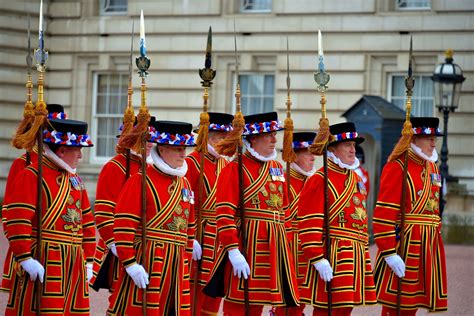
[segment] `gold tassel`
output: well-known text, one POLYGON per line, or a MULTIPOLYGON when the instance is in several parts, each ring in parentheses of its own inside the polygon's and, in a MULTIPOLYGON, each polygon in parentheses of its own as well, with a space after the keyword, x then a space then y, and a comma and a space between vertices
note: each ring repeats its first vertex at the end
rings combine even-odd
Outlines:
POLYGON ((116 152, 120 154, 124 154, 126 152, 127 148, 123 146, 123 140, 125 136, 126 135, 130 134, 133 129, 133 125, 135 121, 135 116, 134 112, 133 107, 129 106, 127 106, 123 118, 123 126, 121 134, 119 138, 118 143, 116 147, 116 152))
POLYGON ((236 153, 238 146, 242 146, 242 135, 245 125, 245 120, 243 115, 241 111, 236 111, 232 124, 233 125, 233 129, 226 138, 219 142, 216 146, 216 151, 221 155, 232 157, 236 153))
POLYGON ((196 151, 204 154, 208 152, 207 148, 208 140, 208 136, 210 121, 210 117, 208 113, 206 112, 201 112, 200 117, 200 121, 198 133, 198 137, 196 143, 197 146, 196 151))
POLYGON ((12 146, 18 149, 22 149, 19 142, 18 137, 28 131, 33 123, 35 117, 34 106, 32 102, 32 92, 33 84, 31 78, 31 74, 28 74, 28 79, 26 84, 27 92, 27 100, 25 103, 23 114, 23 120, 21 121, 11 142, 12 146))
POLYGON ((293 144, 293 133, 294 129, 293 120, 289 117, 287 117, 284 122, 285 131, 284 132, 282 160, 290 164, 296 160, 296 155, 293 149, 292 142, 293 144))
POLYGON ((27 132, 31 127, 34 121, 35 117, 35 115, 34 106, 30 99, 25 104, 23 115, 23 119, 20 123, 12 140, 11 143, 12 146, 18 149, 22 149, 21 144, 19 140, 19 136, 27 132))
POLYGON ((150 115, 147 108, 141 107, 138 115, 137 116, 137 124, 128 134, 124 135, 121 141, 120 146, 126 149, 130 149, 138 153, 142 152, 141 151, 141 146, 142 138, 143 134, 147 132, 150 118, 150 115))
POLYGON ((388 159, 389 162, 396 160, 401 155, 409 148, 411 141, 412 143, 413 134, 414 134, 411 122, 409 120, 405 120, 402 131, 402 135, 399 139, 388 159))
POLYGON ((35 114, 34 119, 29 130, 22 134, 18 136, 16 144, 20 147, 28 151, 32 150, 35 144, 37 134, 44 125, 47 119, 47 115, 48 113, 45 101, 38 101, 36 105, 34 110, 35 114))
POLYGON ((319 130, 313 142, 313 144, 309 147, 309 151, 314 155, 318 155, 319 156, 323 155, 325 147, 328 142, 332 141, 333 137, 330 133, 329 122, 330 121, 326 118, 321 118, 319 122, 319 130))

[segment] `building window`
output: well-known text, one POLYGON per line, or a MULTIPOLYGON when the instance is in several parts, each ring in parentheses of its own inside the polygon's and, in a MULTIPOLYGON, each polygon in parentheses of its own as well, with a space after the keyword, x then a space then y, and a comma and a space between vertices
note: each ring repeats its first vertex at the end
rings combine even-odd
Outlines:
MULTIPOLYGON (((246 115, 260 113, 269 112, 274 110, 274 74, 243 74, 239 76, 240 80, 241 94, 241 109, 243 114, 246 115)), ((235 83, 234 86, 234 94, 232 95, 234 107, 235 110, 235 83)))
POLYGON ((93 139, 96 145, 93 149, 94 157, 97 161, 104 160, 114 156, 116 152, 115 149, 117 142, 117 137, 123 116, 123 111, 127 103, 128 73, 116 74, 96 74, 94 82, 93 126, 92 130, 94 134, 93 139))
POLYGON ((272 1, 270 0, 239 0, 240 2, 240 12, 243 13, 260 13, 271 12, 272 8, 272 1))
POLYGON ((431 0, 396 0, 395 4, 397 10, 407 10, 430 9, 431 7, 431 0))
MULTIPOLYGON (((433 83, 429 75, 420 75, 418 76, 413 76, 415 80, 415 84, 412 99, 412 107, 411 116, 432 116, 434 104, 433 95, 433 83)), ((405 80, 405 75, 392 75, 389 90, 391 94, 389 98, 391 102, 403 110, 405 110, 406 95, 405 80)))
POLYGON ((100 0, 100 15, 125 15, 127 12, 128 0, 100 0))

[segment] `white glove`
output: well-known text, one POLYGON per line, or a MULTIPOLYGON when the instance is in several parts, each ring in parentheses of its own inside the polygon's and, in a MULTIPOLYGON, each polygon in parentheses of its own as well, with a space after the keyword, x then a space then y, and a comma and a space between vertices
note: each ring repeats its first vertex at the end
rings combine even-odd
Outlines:
POLYGON ((196 261, 201 259, 202 255, 202 249, 198 241, 194 239, 193 244, 192 259, 196 261))
POLYGON ((238 276, 239 278, 244 277, 244 279, 247 279, 250 274, 250 268, 245 258, 240 252, 237 248, 235 249, 229 250, 228 253, 229 259, 233 267, 233 272, 234 276, 238 276))
POLYGON ((86 271, 87 281, 88 283, 91 279, 93 275, 93 264, 91 263, 87 263, 86 266, 86 271))
POLYGON ((405 264, 404 262, 398 254, 394 254, 384 258, 386 263, 387 263, 392 270, 398 277, 403 278, 405 275, 405 264))
POLYGON ((20 264, 25 271, 29 274, 30 278, 30 280, 35 281, 38 276, 41 283, 43 283, 45 271, 44 267, 36 260, 32 258, 30 258, 21 262, 20 263, 20 264))
POLYGON ((145 270, 142 265, 136 263, 126 268, 126 271, 130 277, 131 277, 135 284, 138 288, 146 288, 146 285, 150 284, 149 283, 149 276, 147 272, 145 270))
POLYGON ((328 260, 324 259, 323 259, 319 261, 315 263, 314 262, 314 266, 319 273, 321 279, 327 282, 331 281, 333 278, 333 271, 331 265, 330 265, 328 260))
POLYGON ((118 256, 116 248, 115 243, 112 243, 108 245, 108 249, 112 252, 114 256, 118 258, 118 256))

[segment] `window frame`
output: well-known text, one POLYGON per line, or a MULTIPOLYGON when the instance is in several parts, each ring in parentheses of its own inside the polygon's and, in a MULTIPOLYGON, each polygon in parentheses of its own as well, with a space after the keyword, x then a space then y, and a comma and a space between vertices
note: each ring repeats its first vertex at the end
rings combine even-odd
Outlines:
MULTIPOLYGON (((421 7, 408 7, 410 6, 404 7, 400 7, 400 3, 401 1, 410 2, 410 0, 395 0, 395 4, 394 2, 396 12, 397 11, 408 11, 427 10, 431 10, 432 5, 431 0, 425 0, 428 2, 427 6, 421 7)), ((420 1, 422 0, 417 0, 420 1)))
POLYGON ((237 11, 242 14, 248 13, 252 14, 253 13, 271 13, 273 8, 273 1, 271 0, 267 0, 271 3, 270 4, 268 9, 246 9, 244 8, 246 0, 238 0, 238 9, 237 11))
MULTIPOLYGON (((273 107, 271 111, 275 111, 275 103, 276 89, 276 85, 275 83, 276 77, 275 73, 266 71, 261 71, 254 72, 250 71, 246 71, 244 72, 239 72, 239 76, 246 75, 258 75, 263 76, 268 75, 272 75, 274 79, 273 92, 272 91, 273 101, 273 107)), ((231 94, 232 104, 231 113, 235 113, 236 109, 236 101, 235 97, 236 89, 236 74, 234 70, 231 74, 232 90, 232 96, 231 94)), ((244 116, 250 114, 245 114, 242 107, 242 86, 241 89, 241 109, 244 116)), ((260 97, 262 98, 265 96, 263 95, 260 97)))
MULTIPOLYGON (((388 73, 387 86, 387 97, 388 101, 396 105, 393 101, 392 87, 393 85, 395 75, 396 76, 400 76, 404 78, 406 77, 406 73, 396 72, 391 72, 393 73, 388 73)), ((416 77, 426 77, 426 79, 431 81, 430 77, 431 79, 432 74, 424 73, 420 73, 412 76, 415 78, 415 87, 417 83, 416 77)), ((434 106, 435 108, 434 99, 434 93, 431 97, 432 102, 431 113, 427 114, 423 114, 423 116, 433 116, 434 114, 434 106)), ((413 99, 418 100, 426 100, 429 98, 427 97, 416 97, 412 94, 412 111, 411 115, 413 115, 413 110, 414 104, 413 99)), ((404 100, 404 106, 406 103, 406 93, 405 91, 404 100)), ((405 111, 405 107, 402 108, 402 110, 405 111)))
POLYGON ((110 0, 100 0, 99 3, 99 15, 102 16, 110 16, 127 15, 128 13, 128 0, 126 0, 127 4, 125 10, 123 11, 106 11, 105 8, 105 4, 110 0))
MULTIPOLYGON (((98 156, 97 151, 98 153, 98 118, 102 117, 105 118, 116 118, 123 119, 123 112, 113 115, 97 114, 98 104, 98 94, 99 86, 98 88, 99 78, 102 75, 128 75, 128 73, 123 71, 112 72, 102 71, 98 71, 93 73, 93 87, 92 100, 91 137, 95 145, 91 149, 91 163, 103 164, 110 160, 115 154, 112 156, 98 156)), ((118 134, 118 131, 115 132, 118 134)))

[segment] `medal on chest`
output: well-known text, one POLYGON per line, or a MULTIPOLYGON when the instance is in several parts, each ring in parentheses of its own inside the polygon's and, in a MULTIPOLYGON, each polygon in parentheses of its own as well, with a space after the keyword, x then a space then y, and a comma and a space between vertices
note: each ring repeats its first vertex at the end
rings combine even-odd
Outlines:
POLYGON ((366 187, 365 186, 363 182, 361 181, 359 182, 358 183, 358 189, 361 194, 366 195, 367 195, 366 187))
POLYGON ((183 202, 189 202, 190 204, 194 204, 194 192, 191 190, 184 188, 182 190, 182 198, 183 202))
POLYGON ((285 182, 284 173, 282 168, 270 168, 269 171, 272 181, 274 181, 285 182))
POLYGON ((442 185, 442 182, 440 174, 435 173, 431 173, 431 179, 432 185, 439 187, 443 186, 442 185))
POLYGON ((81 178, 77 175, 74 175, 69 177, 69 180, 72 186, 75 190, 81 190, 85 189, 85 187, 83 183, 81 178))

